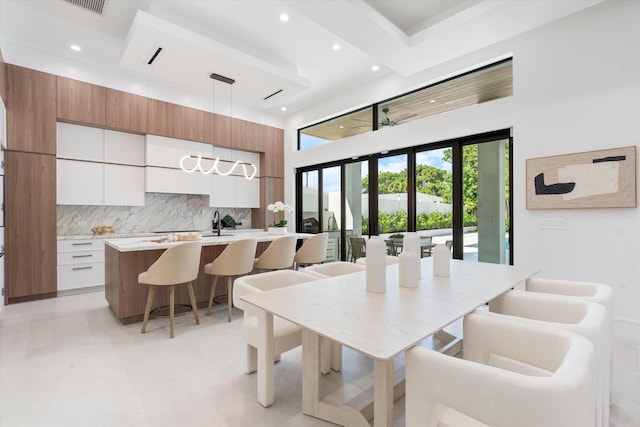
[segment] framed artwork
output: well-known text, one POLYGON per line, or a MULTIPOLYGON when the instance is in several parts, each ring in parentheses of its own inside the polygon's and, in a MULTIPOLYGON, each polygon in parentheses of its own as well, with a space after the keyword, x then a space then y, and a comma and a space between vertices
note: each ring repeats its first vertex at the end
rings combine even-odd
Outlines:
POLYGON ((618 148, 530 159, 526 159, 526 187, 527 209, 605 208, 637 208, 636 181, 636 146, 618 148))

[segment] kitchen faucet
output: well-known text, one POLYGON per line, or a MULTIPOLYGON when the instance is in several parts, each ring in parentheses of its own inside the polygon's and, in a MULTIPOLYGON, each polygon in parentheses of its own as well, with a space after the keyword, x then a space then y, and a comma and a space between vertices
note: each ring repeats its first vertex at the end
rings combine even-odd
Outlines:
POLYGON ((220 236, 221 234, 221 228, 220 219, 220 215, 218 210, 217 209, 214 213, 213 222, 216 226, 217 231, 217 235, 220 236))

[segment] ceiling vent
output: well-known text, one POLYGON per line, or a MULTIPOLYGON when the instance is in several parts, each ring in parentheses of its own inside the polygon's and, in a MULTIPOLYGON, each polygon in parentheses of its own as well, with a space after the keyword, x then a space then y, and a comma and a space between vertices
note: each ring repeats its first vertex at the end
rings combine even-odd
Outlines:
POLYGON ((102 15, 103 13, 105 2, 107 0, 64 0, 67 2, 95 13, 102 15))
POLYGON ((264 98, 265 101, 277 95, 282 92, 283 92, 283 89, 280 89, 265 97, 264 98))

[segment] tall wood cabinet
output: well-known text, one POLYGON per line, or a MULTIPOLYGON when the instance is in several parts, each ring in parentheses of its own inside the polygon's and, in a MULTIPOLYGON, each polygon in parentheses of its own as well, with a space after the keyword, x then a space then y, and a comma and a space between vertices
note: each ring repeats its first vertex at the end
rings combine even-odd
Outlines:
POLYGON ((6 191, 7 195, 6 212, 5 243, 6 252, 5 267, 6 277, 5 284, 7 303, 55 296, 57 288, 56 185, 56 160, 54 155, 12 151, 7 151, 5 155, 6 167, 6 191))
POLYGON ((105 111, 106 103, 106 88, 88 83, 58 76, 57 79, 57 118, 65 121, 81 123, 90 123, 94 125, 104 127, 106 123, 106 115, 105 111))

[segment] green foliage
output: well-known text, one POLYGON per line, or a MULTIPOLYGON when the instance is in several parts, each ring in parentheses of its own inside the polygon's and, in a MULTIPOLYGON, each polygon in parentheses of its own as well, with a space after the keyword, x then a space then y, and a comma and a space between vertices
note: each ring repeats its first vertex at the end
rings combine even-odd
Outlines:
POLYGON ((379 220, 379 227, 380 233, 390 233, 398 231, 407 231, 407 211, 401 210, 393 214, 381 211, 378 212, 379 220))

